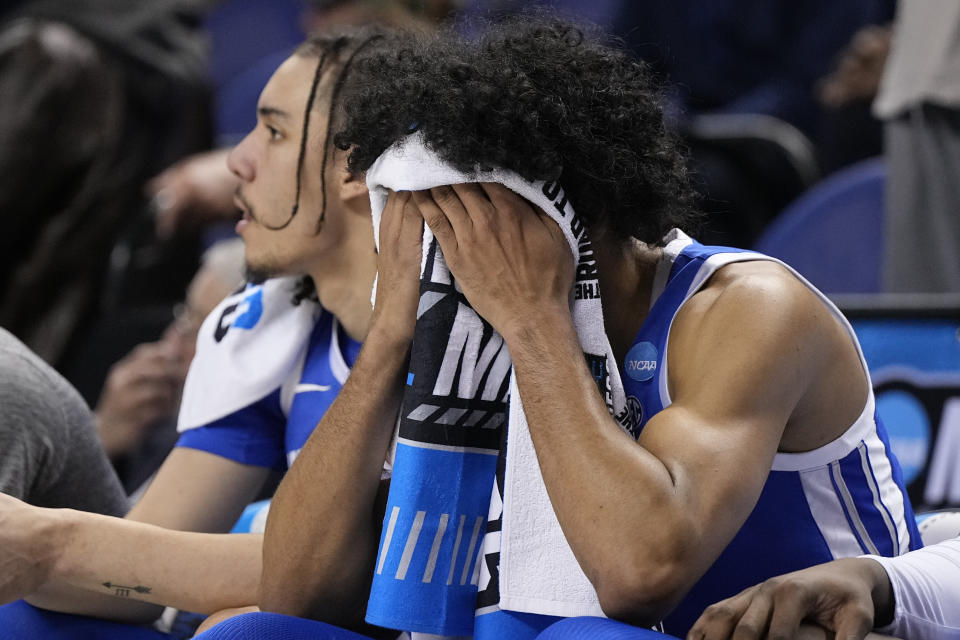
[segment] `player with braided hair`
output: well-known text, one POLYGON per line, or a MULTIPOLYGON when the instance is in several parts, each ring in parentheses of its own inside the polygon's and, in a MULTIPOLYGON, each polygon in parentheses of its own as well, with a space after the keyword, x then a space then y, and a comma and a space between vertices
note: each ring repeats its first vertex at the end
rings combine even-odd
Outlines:
POLYGON ((143 495, 124 520, 68 510, 40 509, 0 494, 0 602, 27 599, 0 608, 0 625, 6 638, 67 637, 155 638, 158 632, 139 625, 157 618, 164 605, 204 614, 256 604, 260 577, 262 535, 225 535, 274 471, 286 471, 343 383, 370 322, 370 293, 376 266, 366 184, 345 169, 346 152, 333 148, 330 130, 351 65, 372 51, 388 49, 406 36, 371 28, 313 36, 279 67, 260 96, 257 127, 229 154, 228 165, 241 181, 235 199, 244 216, 238 224, 252 283, 223 301, 205 321, 198 337, 198 351, 187 380, 179 423, 183 435, 143 495))

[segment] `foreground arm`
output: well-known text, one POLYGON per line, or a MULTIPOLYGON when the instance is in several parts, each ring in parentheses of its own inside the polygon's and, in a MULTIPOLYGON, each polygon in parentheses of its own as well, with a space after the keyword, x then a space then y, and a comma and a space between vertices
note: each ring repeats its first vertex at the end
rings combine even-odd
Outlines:
POLYGON ((689 640, 750 640, 763 637, 792 638, 804 622, 812 622, 843 640, 856 640, 875 636, 868 631, 876 626, 897 637, 913 640, 937 640, 960 635, 960 537, 892 558, 873 556, 838 560, 770 579, 708 608, 692 628, 688 636, 689 640))
MULTIPOLYGON (((893 593, 887 575, 878 563, 866 558, 847 558, 773 578, 707 608, 688 633, 689 640, 724 640, 731 638, 750 640, 761 638, 794 638, 807 622, 832 632, 840 640, 859 640, 865 637, 873 627, 888 623, 893 618, 893 593)), ((806 634, 815 637, 813 629, 807 629, 806 634)))
POLYGON ((415 210, 401 215, 410 194, 392 195, 383 214, 377 300, 371 327, 347 382, 323 417, 282 482, 273 501, 266 526, 260 606, 263 610, 319 619, 347 626, 359 623, 367 599, 381 523, 375 512, 384 460, 393 433, 416 312, 422 224, 415 210))
POLYGON ((960 538, 953 538, 895 558, 870 557, 885 568, 893 589, 890 600, 874 600, 878 611, 883 611, 884 618, 878 615, 877 624, 882 625, 892 616, 893 622, 883 630, 895 636, 915 640, 929 640, 960 636, 960 538))
MULTIPOLYGON (((256 603, 262 535, 205 534, 170 530, 152 525, 70 510, 55 512, 43 510, 38 515, 55 533, 44 541, 53 548, 49 553, 49 575, 57 580, 93 593, 114 596, 107 611, 124 609, 118 599, 129 599, 203 613, 210 613, 242 603, 256 603)), ((33 604, 76 613, 98 613, 99 607, 90 611, 93 601, 58 602, 46 591, 29 599, 33 604)), ((57 584, 50 587, 57 594, 57 584)))
POLYGON ((795 290, 775 277, 751 279, 748 286, 711 287, 691 300, 674 322, 669 363, 673 404, 650 420, 636 443, 614 423, 587 367, 569 314, 568 298, 572 277, 568 247, 554 223, 499 186, 460 185, 434 192, 434 199, 417 198, 425 219, 439 239, 452 272, 476 310, 502 334, 509 347, 544 483, 567 540, 608 615, 635 623, 654 622, 671 609, 718 556, 748 516, 760 494, 785 425, 824 351, 813 326, 825 321, 826 309, 807 308, 795 290), (783 353, 801 354, 784 362, 783 353))
POLYGON ((143 621, 155 618, 165 605, 203 613, 255 603, 260 572, 261 536, 201 533, 227 531, 263 481, 268 470, 239 464, 201 451, 178 448, 171 453, 145 496, 124 520, 71 510, 39 509, 0 495, 0 566, 8 567, 0 581, 0 601, 8 601, 27 594, 27 601, 43 608, 119 620, 143 621))

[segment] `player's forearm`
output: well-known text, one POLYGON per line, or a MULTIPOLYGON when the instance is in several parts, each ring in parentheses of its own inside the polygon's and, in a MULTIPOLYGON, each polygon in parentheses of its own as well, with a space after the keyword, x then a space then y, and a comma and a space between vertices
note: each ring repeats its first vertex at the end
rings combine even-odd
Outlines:
POLYGON ((23 599, 34 606, 53 611, 87 616, 134 624, 147 623, 157 619, 163 611, 163 606, 128 598, 122 599, 113 596, 76 587, 57 579, 51 579, 47 584, 23 599))
POLYGON ((601 603, 613 616, 645 622, 644 615, 657 618, 676 596, 675 572, 686 544, 685 512, 674 479, 663 462, 628 437, 612 419, 586 364, 572 325, 558 323, 538 326, 530 324, 505 337, 514 363, 519 389, 544 482, 561 527, 582 568, 597 590, 601 603), (650 593, 649 610, 626 615, 617 599, 626 591, 634 592, 641 602, 650 593), (622 542, 628 536, 632 543, 625 548, 622 542), (638 526, 647 522, 657 524, 650 527, 638 526))
POLYGON ((380 526, 373 516, 385 455, 392 436, 407 360, 407 344, 373 326, 345 385, 309 439, 275 495, 267 521, 260 606, 265 610, 346 623, 365 603, 380 526))
POLYGON ((159 606, 168 606, 203 613, 210 613, 226 608, 248 605, 256 603, 260 571, 262 535, 204 534, 169 530, 142 523, 88 513, 65 510, 60 513, 62 523, 56 535, 59 551, 53 564, 49 583, 29 599, 38 606, 61 611, 121 619, 150 619, 159 613, 159 606))

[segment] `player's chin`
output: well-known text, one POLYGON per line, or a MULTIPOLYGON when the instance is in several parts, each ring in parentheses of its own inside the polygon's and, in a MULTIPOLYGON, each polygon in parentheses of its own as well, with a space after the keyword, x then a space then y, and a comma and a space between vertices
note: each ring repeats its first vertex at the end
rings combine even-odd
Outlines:
POLYGON ((286 275, 290 275, 288 271, 274 262, 253 256, 248 252, 246 256, 245 271, 245 275, 247 282, 254 284, 259 284, 269 279, 286 275))

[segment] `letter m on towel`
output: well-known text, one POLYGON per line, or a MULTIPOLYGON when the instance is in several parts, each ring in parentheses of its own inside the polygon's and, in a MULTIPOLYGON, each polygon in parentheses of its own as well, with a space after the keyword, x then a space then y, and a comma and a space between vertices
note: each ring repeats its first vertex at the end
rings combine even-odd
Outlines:
POLYGON ((424 278, 421 282, 421 299, 411 356, 410 371, 412 375, 404 396, 400 436, 415 441, 440 445, 478 448, 493 451, 499 450, 502 427, 505 423, 511 364, 508 350, 501 336, 471 308, 452 282, 424 278))
MULTIPOLYGON (((509 373, 511 364, 509 354, 500 335, 490 330, 489 326, 479 320, 474 311, 462 303, 458 303, 457 317, 450 335, 433 392, 437 396, 450 396, 455 379, 457 383, 456 397, 466 399, 478 398, 487 401, 496 401, 502 388, 504 397, 507 389, 503 383, 509 373)), ((501 396, 500 401, 507 400, 501 396)))

